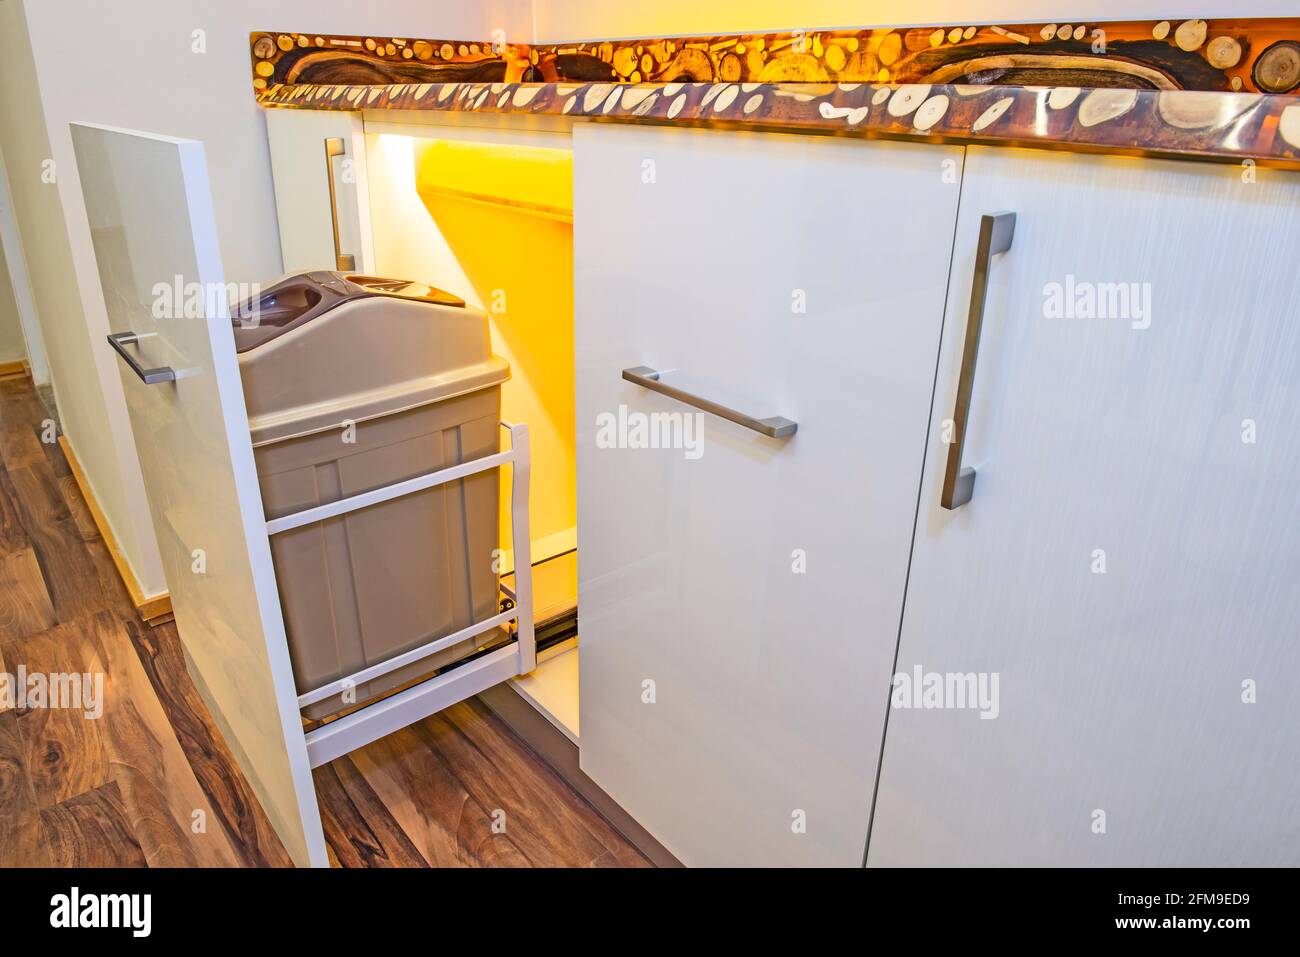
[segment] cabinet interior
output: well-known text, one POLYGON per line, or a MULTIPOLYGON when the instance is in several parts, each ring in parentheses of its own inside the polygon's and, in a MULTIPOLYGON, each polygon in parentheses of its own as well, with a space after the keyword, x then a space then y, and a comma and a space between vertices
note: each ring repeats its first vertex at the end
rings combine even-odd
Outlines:
MULTIPOLYGON (((502 388, 502 419, 528 424, 532 451, 530 515, 535 614, 543 640, 546 622, 574 616, 577 601, 573 303, 572 150, 519 144, 486 129, 440 137, 437 131, 367 133, 368 186, 376 271, 381 275, 422 281, 455 294, 488 314, 493 351, 510 362, 511 377, 502 388)), ((532 676, 525 697, 572 737, 576 737, 577 672, 570 661, 549 670, 546 664, 576 647, 576 636, 546 648, 539 642, 539 675, 532 676), (546 682, 548 670, 562 680, 546 682)), ((514 565, 510 512, 512 474, 503 469, 500 524, 504 582, 509 586, 514 565)))

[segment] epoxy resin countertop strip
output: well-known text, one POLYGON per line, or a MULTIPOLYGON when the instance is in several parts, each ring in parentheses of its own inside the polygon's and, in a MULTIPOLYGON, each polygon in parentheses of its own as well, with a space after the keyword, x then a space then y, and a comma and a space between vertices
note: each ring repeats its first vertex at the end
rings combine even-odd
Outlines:
POLYGON ((538 46, 282 34, 252 34, 256 98, 266 107, 350 110, 424 110, 565 115, 628 121, 717 125, 1148 154, 1300 168, 1300 96, 1288 95, 1300 82, 1300 21, 1288 19, 1141 23, 866 31, 538 46), (728 58, 752 53, 759 42, 765 55, 739 70, 728 58), (1027 50, 1017 57, 1000 51, 1007 42, 1027 50), (845 78, 875 72, 874 81, 846 82, 845 78), (900 82, 920 76, 945 82, 900 82), (656 82, 631 82, 647 74, 656 82), (547 82, 509 82, 523 77, 547 82))

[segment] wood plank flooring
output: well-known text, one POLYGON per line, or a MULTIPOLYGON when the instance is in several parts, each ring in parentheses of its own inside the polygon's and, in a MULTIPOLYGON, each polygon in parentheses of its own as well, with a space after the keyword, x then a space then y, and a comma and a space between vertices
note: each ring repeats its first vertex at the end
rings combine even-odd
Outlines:
MULTIPOLYGON (((174 622, 151 628, 138 617, 58 445, 46 441, 48 415, 25 376, 0 377, 0 673, 103 675, 102 714, 87 718, 86 708, 8 707, 0 700, 0 866, 287 866, 291 863, 191 681, 174 622)), ((314 774, 331 860, 342 867, 547 866, 649 866, 649 862, 476 699, 469 700, 316 770, 314 774)))

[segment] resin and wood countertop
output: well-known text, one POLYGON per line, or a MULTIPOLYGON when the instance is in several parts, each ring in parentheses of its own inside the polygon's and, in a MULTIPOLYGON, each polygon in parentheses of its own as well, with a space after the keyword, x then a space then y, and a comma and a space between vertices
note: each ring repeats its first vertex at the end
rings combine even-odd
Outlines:
POLYGON ((1300 18, 1279 19, 1154 21, 805 32, 714 37, 684 37, 537 45, 484 42, 258 33, 250 35, 254 92, 263 107, 323 110, 406 110, 557 115, 617 121, 709 125, 1163 156, 1300 168, 1300 18))

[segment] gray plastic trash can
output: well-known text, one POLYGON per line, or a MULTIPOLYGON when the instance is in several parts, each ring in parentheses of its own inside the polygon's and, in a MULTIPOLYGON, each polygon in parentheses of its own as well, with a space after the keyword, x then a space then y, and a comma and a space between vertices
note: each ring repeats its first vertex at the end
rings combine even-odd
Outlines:
MULTIPOLYGON (((257 300, 242 304, 234 318, 234 332, 264 510, 269 520, 500 451, 500 385, 510 377, 508 362, 491 353, 487 317, 450 294, 418 283, 316 271, 275 281, 257 300)), ((298 691, 304 693, 468 626, 500 611, 493 551, 499 547, 499 472, 495 469, 272 536, 271 547, 298 691)), ((473 651, 489 632, 356 687, 354 702, 337 695, 303 709, 305 718, 325 717, 423 677, 473 651)))

